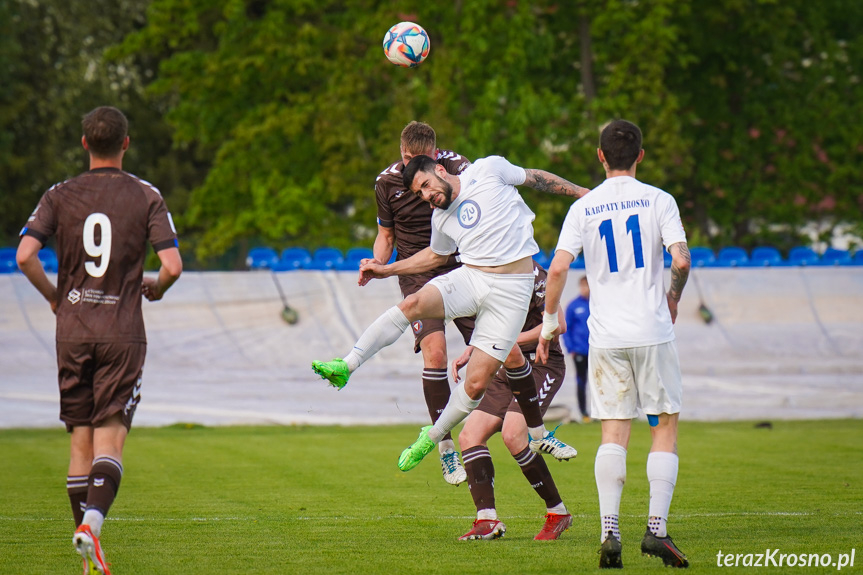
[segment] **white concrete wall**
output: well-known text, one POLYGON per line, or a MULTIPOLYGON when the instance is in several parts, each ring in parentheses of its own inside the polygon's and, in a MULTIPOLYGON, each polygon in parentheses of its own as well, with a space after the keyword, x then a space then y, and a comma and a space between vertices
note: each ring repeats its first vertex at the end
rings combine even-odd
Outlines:
MULTIPOLYGON (((344 355, 367 325, 400 298, 396 279, 377 280, 360 289, 354 272, 299 272, 277 274, 289 302, 300 314, 298 325, 283 323, 278 293, 270 272, 186 272, 161 303, 144 302, 149 344, 142 403, 136 417, 136 425, 159 425, 185 420, 211 424, 244 423, 341 423, 420 422, 427 419, 420 383, 421 359, 412 353, 412 338, 409 333, 361 368, 343 391, 334 391, 310 371, 310 361, 344 355)), ((696 269, 685 291, 676 328, 685 385, 684 419, 863 417, 863 268, 696 269), (706 326, 698 314, 699 288, 704 301, 717 318, 706 326)), ((54 345, 54 319, 47 305, 22 275, 0 275, 0 427, 57 426, 58 399, 54 345)), ((571 373, 556 402, 575 408, 575 395, 571 373)), ((456 329, 448 337, 451 359, 464 349, 456 329)), ((573 270, 563 301, 574 298, 579 273, 573 270)))

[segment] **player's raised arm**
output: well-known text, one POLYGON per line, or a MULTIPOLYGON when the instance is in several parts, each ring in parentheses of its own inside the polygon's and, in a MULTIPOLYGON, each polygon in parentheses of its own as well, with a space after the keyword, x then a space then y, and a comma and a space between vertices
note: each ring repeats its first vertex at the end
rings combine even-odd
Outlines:
POLYGON ((524 185, 537 190, 557 195, 564 195, 572 197, 580 198, 591 190, 578 186, 557 175, 543 170, 535 169, 525 169, 526 177, 524 185))

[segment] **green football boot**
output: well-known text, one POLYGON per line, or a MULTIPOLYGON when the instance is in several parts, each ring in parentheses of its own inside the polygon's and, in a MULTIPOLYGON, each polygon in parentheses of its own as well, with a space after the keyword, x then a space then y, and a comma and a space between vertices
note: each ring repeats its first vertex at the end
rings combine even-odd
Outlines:
POLYGON ((328 380, 331 385, 339 390, 345 387, 351 374, 346 363, 343 359, 336 358, 328 362, 318 361, 312 361, 312 367, 313 371, 324 379, 328 380))
POLYGON ((434 449, 436 444, 430 438, 428 433, 432 426, 430 425, 422 428, 418 438, 413 444, 402 452, 398 461, 398 466, 401 471, 405 472, 414 468, 422 461, 424 457, 434 449))

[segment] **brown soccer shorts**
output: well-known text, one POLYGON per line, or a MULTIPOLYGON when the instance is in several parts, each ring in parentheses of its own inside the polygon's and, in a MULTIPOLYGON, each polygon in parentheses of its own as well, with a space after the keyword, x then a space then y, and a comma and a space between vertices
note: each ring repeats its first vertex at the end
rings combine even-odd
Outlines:
POLYGON ((146 343, 79 343, 57 342, 58 378, 60 392, 60 417, 70 432, 74 426, 90 426, 97 427, 115 414, 120 413, 125 427, 130 429, 135 410, 140 399, 142 370, 146 353, 146 343))
MULTIPOLYGON (((563 353, 559 352, 550 352, 547 364, 540 364, 535 362, 535 352, 525 353, 531 364, 532 372, 539 396, 541 412, 545 414, 552 400, 564 382, 566 364, 563 353)), ((507 382, 505 369, 501 368, 487 389, 477 409, 496 417, 503 419, 507 412, 522 413, 507 382)))

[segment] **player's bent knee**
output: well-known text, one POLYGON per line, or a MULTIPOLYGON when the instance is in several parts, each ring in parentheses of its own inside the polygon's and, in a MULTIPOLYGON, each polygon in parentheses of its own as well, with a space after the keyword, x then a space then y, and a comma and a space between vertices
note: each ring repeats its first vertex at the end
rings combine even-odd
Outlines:
POLYGON ((518 454, 528 446, 527 437, 528 437, 526 427, 521 429, 510 429, 504 428, 501 433, 502 439, 508 450, 514 455, 518 454))
POLYGON ((504 362, 504 367, 510 369, 517 368, 523 366, 526 361, 523 354, 520 349, 518 345, 513 345, 510 351, 508 356, 504 362))
POLYGON ((446 342, 444 337, 436 337, 438 334, 443 335, 443 332, 436 332, 425 337, 420 344, 424 362, 425 368, 447 369, 447 361, 446 342))
POLYGON ((462 451, 476 446, 481 443, 480 435, 474 430, 467 426, 459 433, 458 439, 459 445, 462 451))
POLYGON ((419 305, 419 300, 417 294, 411 294, 401 301, 397 306, 405 315, 410 320, 420 319, 415 314, 417 313, 419 305))
POLYGON ((488 386, 488 382, 476 381, 472 381, 466 380, 464 384, 464 389, 466 393, 471 399, 476 400, 480 399, 484 394, 488 386))

